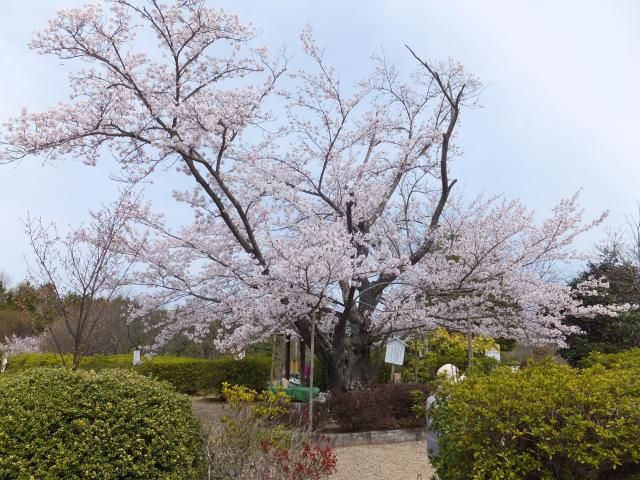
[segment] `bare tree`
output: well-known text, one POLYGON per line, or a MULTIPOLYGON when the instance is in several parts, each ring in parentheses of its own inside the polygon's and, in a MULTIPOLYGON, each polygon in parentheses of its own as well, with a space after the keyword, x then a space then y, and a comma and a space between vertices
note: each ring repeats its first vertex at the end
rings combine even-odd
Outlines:
POLYGON ((98 326, 110 313, 110 304, 124 284, 127 275, 136 260, 137 255, 129 249, 124 237, 128 219, 127 213, 130 209, 130 202, 135 201, 129 193, 125 193, 121 197, 98 212, 92 213, 90 223, 73 230, 65 235, 59 235, 54 224, 44 224, 42 220, 29 217, 25 223, 27 233, 35 258, 35 264, 29 268, 34 283, 43 287, 41 301, 47 322, 46 328, 63 360, 66 365, 62 352, 62 334, 71 337, 72 369, 78 368, 84 354, 90 350, 93 334, 98 326))

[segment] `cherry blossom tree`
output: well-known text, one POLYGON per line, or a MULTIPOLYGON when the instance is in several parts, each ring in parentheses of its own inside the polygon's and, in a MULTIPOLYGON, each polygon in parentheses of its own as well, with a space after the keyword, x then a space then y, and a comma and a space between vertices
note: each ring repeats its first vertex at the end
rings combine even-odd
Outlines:
POLYGON ((18 355, 28 353, 36 353, 42 351, 42 347, 45 339, 43 335, 27 336, 20 336, 13 334, 10 336, 5 337, 4 341, 0 341, 0 352, 2 352, 8 356, 18 355))
POLYGON ((575 195, 561 202, 541 224, 523 204, 499 198, 465 200, 456 196, 450 162, 460 153, 454 142, 462 113, 475 105, 482 88, 480 82, 455 61, 427 62, 408 49, 416 68, 406 76, 382 55, 375 56, 373 72, 353 87, 343 85, 307 26, 301 36, 305 67, 292 72, 287 57, 271 55, 266 48, 254 47, 256 32, 233 16, 197 0, 179 0, 168 6, 155 1, 110 0, 101 6, 61 11, 32 42, 32 49, 85 66, 70 77, 72 99, 44 113, 24 113, 6 124, 4 162, 36 155, 52 160, 71 156, 91 165, 109 152, 122 169, 122 178, 135 183, 169 167, 177 171, 175 198, 194 211, 193 222, 176 228, 147 206, 132 202, 129 214, 146 233, 141 241, 132 229, 129 242, 148 266, 129 280, 148 288, 147 307, 174 305, 177 311, 165 330, 164 339, 188 327, 202 334, 215 318, 222 322, 220 346, 240 353, 247 344, 281 331, 295 332, 310 344, 311 325, 316 323, 316 350, 327 366, 332 387, 366 382, 373 374, 371 349, 390 335, 437 326, 539 342, 562 342, 569 329, 559 322, 564 313, 593 314, 579 303, 573 290, 548 278, 554 264, 578 257, 571 247, 574 237, 603 219, 585 223, 575 195), (143 42, 149 32, 155 39, 155 49, 143 42), (193 186, 180 189, 186 180, 193 186))

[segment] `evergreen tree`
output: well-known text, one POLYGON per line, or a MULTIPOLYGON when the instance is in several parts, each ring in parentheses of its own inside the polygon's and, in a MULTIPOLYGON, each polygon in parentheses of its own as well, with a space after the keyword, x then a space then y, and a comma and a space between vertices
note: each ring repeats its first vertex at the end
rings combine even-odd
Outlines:
MULTIPOLYGON (((572 365, 577 365, 591 352, 613 353, 640 346, 640 310, 630 310, 629 312, 613 317, 599 315, 592 318, 579 318, 568 315, 565 319, 565 324, 576 326, 583 330, 584 334, 573 334, 567 337, 568 348, 560 350, 560 354, 572 365)), ((602 256, 598 262, 589 263, 586 269, 571 282, 572 287, 590 277, 600 278, 605 277, 609 282, 609 289, 603 294, 595 296, 587 296, 582 299, 586 305, 593 305, 600 304, 605 305, 629 303, 634 304, 640 304, 640 269, 632 263, 622 258, 614 249, 604 251, 602 256)))

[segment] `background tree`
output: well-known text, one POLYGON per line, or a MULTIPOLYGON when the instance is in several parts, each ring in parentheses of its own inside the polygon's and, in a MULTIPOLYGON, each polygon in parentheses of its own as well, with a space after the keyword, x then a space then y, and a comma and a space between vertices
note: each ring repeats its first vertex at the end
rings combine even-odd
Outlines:
POLYGON ((0 270, 0 304, 2 304, 6 302, 6 297, 8 293, 9 289, 10 279, 8 275, 4 272, 0 270))
POLYGON ((33 310, 37 295, 36 291, 27 281, 19 284, 14 288, 4 288, 0 303, 0 340, 9 337, 26 337, 40 334, 43 330, 38 323, 33 310))
MULTIPOLYGON (((577 365, 592 352, 613 353, 640 346, 640 311, 635 308, 616 317, 597 315, 591 318, 567 316, 564 321, 567 325, 579 327, 582 333, 569 335, 567 339, 567 348, 561 349, 559 353, 573 365, 577 365)), ((640 304, 640 269, 632 261, 634 257, 625 255, 623 245, 616 241, 611 242, 601 250, 601 256, 598 261, 589 263, 586 269, 571 282, 572 286, 591 278, 605 278, 610 287, 601 292, 586 292, 581 298, 586 305, 640 304)))
MULTIPOLYGON (((57 310, 51 306, 51 288, 48 284, 37 288, 26 281, 16 287, 3 290, 3 296, 0 302, 0 343, 7 345, 22 342, 26 345, 35 345, 34 340, 24 343, 29 337, 37 337, 38 351, 73 353, 75 342, 66 325, 63 318, 59 318, 57 310)), ((139 346, 153 345, 158 334, 171 319, 172 312, 160 309, 149 313, 146 317, 130 319, 129 312, 138 305, 134 299, 118 296, 103 304, 104 313, 92 332, 92 341, 88 344, 84 354, 121 354, 128 353, 139 346)), ((194 338, 184 333, 178 334, 160 349, 159 354, 212 358, 220 355, 213 345, 217 329, 213 326, 205 339, 194 338)))
POLYGON ((109 315, 112 302, 125 282, 126 276, 135 262, 135 253, 128 249, 124 236, 132 198, 127 192, 117 200, 100 211, 91 214, 92 222, 60 237, 52 225, 44 225, 41 220, 27 219, 26 232, 33 250, 35 262, 31 269, 31 275, 35 285, 41 285, 34 310, 38 312, 40 320, 55 343, 63 362, 67 362, 62 355, 64 349, 62 332, 71 339, 72 368, 77 369, 83 355, 90 352, 96 329, 109 315))
POLYGON ((39 52, 90 66, 71 76, 72 100, 44 113, 27 113, 9 122, 2 159, 12 161, 36 154, 51 159, 73 156, 93 165, 108 149, 122 169, 122 177, 134 183, 165 167, 176 168, 194 187, 173 195, 194 212, 193 222, 175 229, 148 208, 132 204, 131 216, 154 237, 154 243, 138 246, 148 267, 134 281, 153 290, 147 297, 147 309, 176 305, 175 320, 160 340, 190 328, 204 335, 213 320, 222 320, 218 347, 238 351, 277 332, 294 331, 310 344, 312 319, 318 322, 315 344, 333 386, 356 385, 372 378, 371 349, 392 333, 443 326, 484 335, 503 335, 532 342, 560 341, 573 329, 561 324, 562 312, 587 313, 568 287, 547 282, 547 275, 554 262, 575 258, 570 246, 576 235, 598 222, 584 224, 575 196, 561 202, 541 225, 533 224, 533 214, 518 202, 482 198, 466 201, 455 197, 449 162, 457 153, 455 137, 461 114, 474 106, 482 87, 458 62, 426 62, 415 54, 416 70, 404 76, 382 56, 376 57, 372 73, 350 89, 343 85, 306 28, 301 36, 307 67, 287 76, 287 59, 274 59, 264 47, 250 48, 256 32, 221 10, 206 7, 203 0, 182 0, 166 6, 154 0, 138 2, 115 0, 103 2, 110 8, 94 6, 60 12, 30 44, 39 52), (158 40, 153 53, 135 37, 146 29, 158 40))

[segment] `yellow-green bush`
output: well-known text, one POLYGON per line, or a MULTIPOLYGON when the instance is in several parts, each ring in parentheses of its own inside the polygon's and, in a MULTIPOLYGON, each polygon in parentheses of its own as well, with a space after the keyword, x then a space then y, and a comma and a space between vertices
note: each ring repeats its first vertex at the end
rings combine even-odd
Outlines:
POLYGON ((189 398, 176 393, 168 384, 149 379, 130 371, 110 370, 98 373, 63 369, 40 368, 0 377, 0 479, 5 480, 77 480, 95 479, 100 480, 139 479, 194 480, 201 477, 201 431, 199 422, 192 412, 189 398))
MULTIPOLYGON (((143 375, 167 381, 173 385, 178 392, 190 394, 201 392, 221 391, 222 382, 227 382, 248 387, 257 390, 264 390, 268 383, 270 371, 270 358, 262 355, 248 356, 240 360, 230 357, 225 357, 208 360, 184 357, 156 356, 149 359, 143 358, 143 363, 133 368, 131 355, 96 355, 84 357, 80 366, 81 369, 98 371, 111 368, 133 369, 143 375)), ((54 354, 27 354, 10 357, 8 373, 17 372, 36 367, 58 367, 62 365, 60 357, 54 354)))
MULTIPOLYGON (((468 341, 465 334, 457 332, 450 332, 443 328, 439 328, 429 333, 427 345, 421 340, 413 340, 409 342, 406 354, 406 361, 404 367, 395 367, 395 372, 401 372, 404 382, 427 383, 435 381, 437 371, 442 365, 450 363, 458 367, 461 372, 466 372, 468 364, 468 341)), ((474 357, 474 370, 489 371, 500 363, 491 358, 485 356, 485 351, 497 348, 497 343, 493 338, 474 336, 472 342, 474 357)), ((384 364, 377 377, 378 382, 383 383, 388 381, 391 368, 390 364, 384 364)))
POLYGON ((637 348, 615 353, 604 354, 597 352, 592 353, 581 362, 581 367, 591 367, 595 365, 601 365, 608 369, 613 368, 619 369, 622 368, 633 368, 640 371, 640 348, 637 348))
POLYGON ((496 479, 561 479, 566 480, 640 479, 640 371, 636 368, 607 368, 600 366, 579 370, 548 361, 513 372, 504 366, 487 375, 475 375, 455 385, 443 385, 438 404, 433 411, 434 425, 439 432, 440 457, 435 460, 441 480, 496 479))
MULTIPOLYGON (((59 367, 63 365, 60 355, 53 353, 37 353, 35 354, 22 354, 15 356, 9 357, 9 372, 15 372, 37 367, 59 367)), ((99 371, 108 368, 132 368, 132 355, 96 355, 83 357, 80 368, 87 370, 94 370, 99 371)), ((67 367, 72 365, 72 354, 66 354, 63 356, 67 367)))

